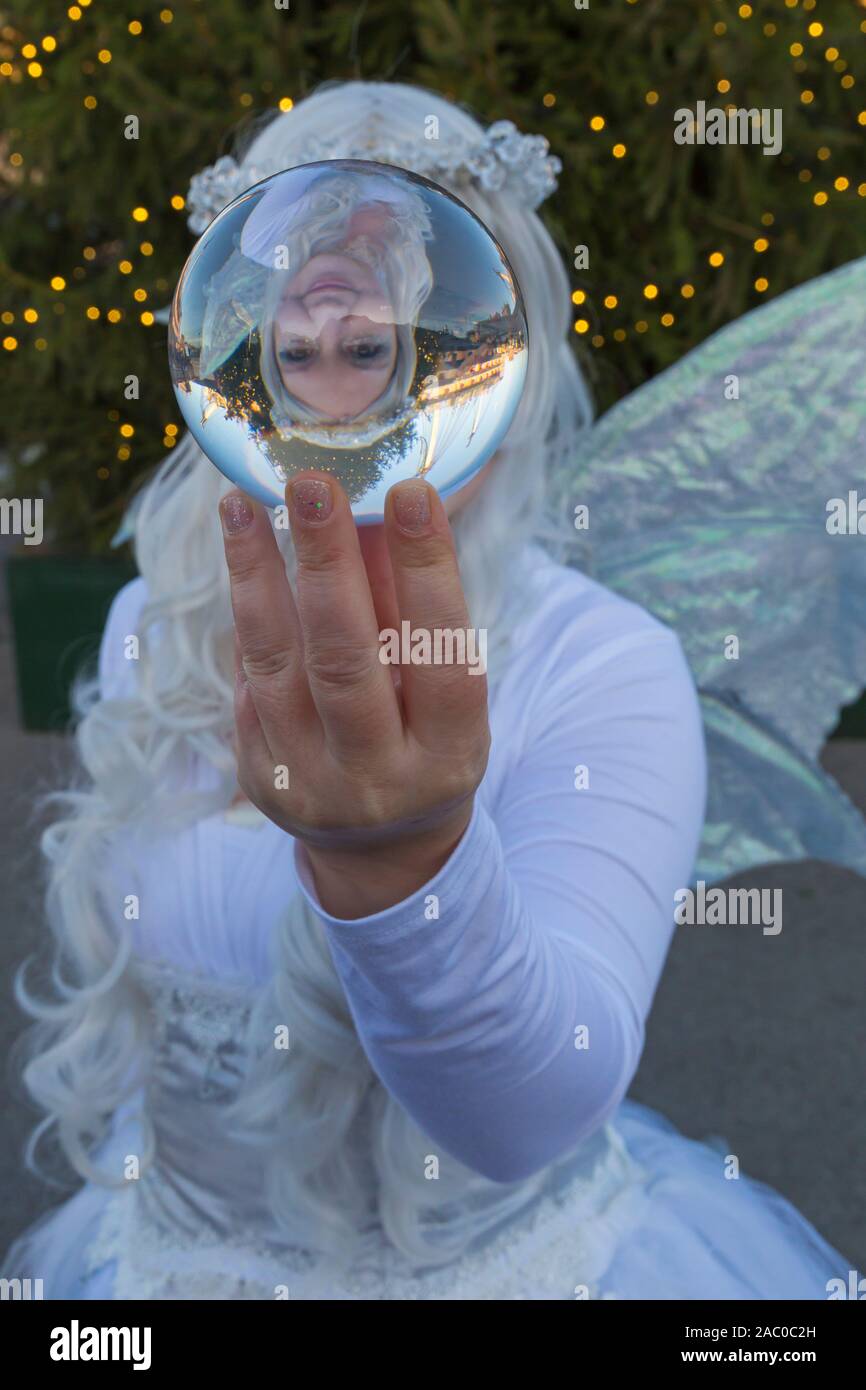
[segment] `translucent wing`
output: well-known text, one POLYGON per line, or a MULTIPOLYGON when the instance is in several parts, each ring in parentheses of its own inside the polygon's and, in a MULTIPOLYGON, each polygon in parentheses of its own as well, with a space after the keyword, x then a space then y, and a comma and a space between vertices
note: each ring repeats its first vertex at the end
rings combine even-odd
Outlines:
POLYGON ((840 710, 866 683, 866 269, 866 258, 798 288, 730 325, 612 409, 588 433, 578 469, 561 470, 556 482, 560 506, 589 505, 589 530, 575 533, 573 563, 648 609, 678 632, 702 694, 710 758, 710 804, 699 874, 716 878, 756 863, 804 857, 829 858, 866 872, 866 823, 816 760, 840 710), (863 534, 857 534, 857 484, 863 493, 863 534))

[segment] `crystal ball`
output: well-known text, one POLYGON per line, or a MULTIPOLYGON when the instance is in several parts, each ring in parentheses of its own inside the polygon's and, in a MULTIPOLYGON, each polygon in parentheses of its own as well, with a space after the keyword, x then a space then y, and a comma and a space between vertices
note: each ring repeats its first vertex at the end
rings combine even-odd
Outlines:
POLYGON ((169 362, 174 389, 185 422, 205 454, 234 484, 269 507, 284 504, 286 483, 300 470, 316 468, 333 474, 346 491, 358 524, 381 522, 387 490, 397 481, 424 476, 444 498, 465 486, 497 449, 513 418, 523 388, 529 348, 521 291, 504 253, 487 228, 462 202, 427 179, 388 165, 353 160, 311 163, 277 173, 240 195, 215 218, 195 245, 176 286, 169 323, 169 362))

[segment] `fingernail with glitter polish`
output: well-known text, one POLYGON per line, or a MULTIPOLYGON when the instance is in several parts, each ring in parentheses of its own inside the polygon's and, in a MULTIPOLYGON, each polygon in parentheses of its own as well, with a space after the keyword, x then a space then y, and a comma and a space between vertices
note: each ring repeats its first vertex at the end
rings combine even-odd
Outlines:
POLYGON ((223 500, 220 507, 220 511, 224 532, 228 535, 234 535, 244 530, 252 522, 254 514, 249 502, 241 493, 235 492, 227 495, 223 500))
POLYGON ((430 501, 427 485, 422 482, 408 482, 395 487, 393 497, 395 519, 400 528, 410 533, 419 533, 429 525, 431 517, 430 501))
POLYGON ((332 489, 329 482, 315 478, 301 478, 292 482, 290 488, 295 515, 306 521, 320 522, 326 520, 331 513, 333 505, 332 489))

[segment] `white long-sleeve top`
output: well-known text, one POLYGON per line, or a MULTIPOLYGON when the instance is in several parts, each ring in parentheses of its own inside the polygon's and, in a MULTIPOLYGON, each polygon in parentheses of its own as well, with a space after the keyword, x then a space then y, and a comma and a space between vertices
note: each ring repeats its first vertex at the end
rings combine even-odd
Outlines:
MULTIPOLYGON (((262 982, 270 970, 268 947, 275 922, 298 886, 321 919, 362 1045, 382 1082, 433 1140, 470 1167, 497 1181, 513 1182, 556 1160, 607 1119, 625 1094, 640 1058, 646 1018, 672 933, 675 892, 689 884, 702 826, 706 770, 699 702, 677 637, 648 614, 570 569, 557 566, 538 551, 532 611, 515 632, 514 656, 491 693, 492 752, 467 831, 440 872, 406 900, 370 917, 343 922, 319 906, 304 847, 270 822, 249 830, 216 815, 150 845, 130 844, 129 873, 138 883, 142 906, 134 937, 139 953, 211 975, 262 982)), ((133 632, 146 593, 139 579, 120 592, 109 615, 99 660, 103 695, 124 695, 134 687, 135 663, 124 660, 124 638, 133 632)))

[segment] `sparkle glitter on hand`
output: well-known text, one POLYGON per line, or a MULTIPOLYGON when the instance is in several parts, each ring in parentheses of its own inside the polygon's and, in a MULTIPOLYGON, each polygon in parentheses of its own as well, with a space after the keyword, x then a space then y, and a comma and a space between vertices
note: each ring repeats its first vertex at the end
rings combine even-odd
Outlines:
POLYGON ((285 485, 300 471, 313 468, 332 473, 345 488, 357 523, 382 521, 385 495, 393 482, 424 476, 444 497, 466 485, 500 445, 517 408, 527 368, 527 328, 519 287, 503 252, 484 225, 461 202, 429 181, 391 166, 348 160, 305 165, 274 175, 245 192, 218 215, 195 245, 175 290, 169 328, 169 363, 176 396, 187 424, 203 451, 233 483, 272 508, 285 502, 285 485))

